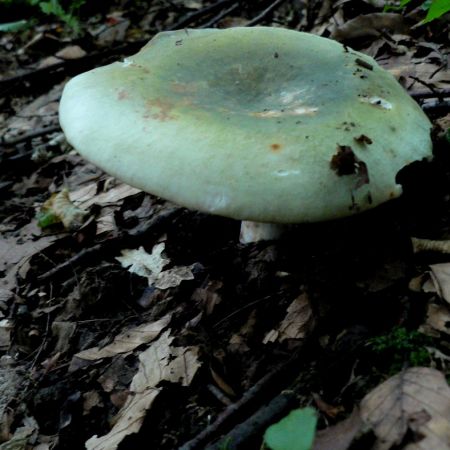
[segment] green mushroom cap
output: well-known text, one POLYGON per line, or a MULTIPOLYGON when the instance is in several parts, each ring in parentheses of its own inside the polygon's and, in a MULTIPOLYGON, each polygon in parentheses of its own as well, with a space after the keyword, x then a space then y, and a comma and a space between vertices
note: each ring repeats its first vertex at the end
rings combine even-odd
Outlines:
POLYGON ((420 108, 389 73, 379 67, 373 59, 331 40, 309 34, 278 28, 261 27, 239 28, 224 29, 186 30, 159 33, 139 53, 124 60, 78 75, 65 86, 60 107, 60 122, 68 140, 81 154, 110 174, 136 187, 190 208, 243 220, 278 223, 296 223, 326 220, 350 215, 371 208, 401 194, 401 187, 396 182, 396 173, 411 162, 431 156, 430 122, 420 108))

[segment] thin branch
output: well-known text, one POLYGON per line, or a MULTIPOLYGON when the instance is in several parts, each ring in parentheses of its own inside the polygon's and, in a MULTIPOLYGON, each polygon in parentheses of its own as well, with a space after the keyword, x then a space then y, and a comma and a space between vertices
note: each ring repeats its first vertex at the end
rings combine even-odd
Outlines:
POLYGON ((258 24, 264 20, 272 11, 286 1, 287 0, 277 0, 274 2, 257 16, 250 20, 245 26, 250 27, 258 24))
POLYGON ((436 98, 440 98, 449 97, 450 95, 450 89, 438 89, 440 90, 435 90, 430 92, 428 91, 418 92, 414 92, 410 93, 410 96, 416 99, 436 98))
POLYGON ((262 435, 266 428, 282 417, 299 403, 294 392, 290 391, 284 391, 277 396, 267 405, 263 407, 246 420, 235 427, 232 431, 227 434, 216 443, 205 448, 205 450, 220 450, 225 448, 228 450, 236 450, 246 448, 244 445, 249 443, 250 440, 257 435, 262 435))
POLYGON ((195 437, 183 445, 177 450, 196 450, 205 448, 205 444, 210 441, 221 432, 226 427, 230 425, 237 417, 242 415, 264 395, 269 391, 270 394, 271 387, 278 386, 281 379, 285 384, 289 373, 294 370, 299 370, 299 363, 300 357, 305 354, 300 350, 293 355, 287 362, 282 365, 277 367, 263 377, 248 390, 243 395, 239 400, 228 407, 217 417, 215 421, 205 428, 195 437))
POLYGON ((28 140, 48 134, 56 132, 62 130, 58 124, 54 126, 50 126, 37 129, 21 135, 15 138, 9 139, 5 139, 3 136, 0 140, 0 145, 5 146, 13 146, 28 140))
POLYGON ((202 24, 200 28, 209 28, 211 27, 235 10, 239 8, 239 4, 238 3, 234 3, 233 5, 221 12, 215 16, 209 21, 204 24, 202 24))
POLYGON ((231 2, 233 0, 220 0, 216 2, 201 9, 200 9, 187 14, 187 15, 182 18, 176 23, 166 30, 171 31, 183 28, 195 21, 208 14, 217 10, 231 2))
POLYGON ((428 83, 414 76, 410 76, 409 78, 428 88, 434 95, 436 97, 440 100, 442 101, 443 99, 438 90, 430 83, 428 83))

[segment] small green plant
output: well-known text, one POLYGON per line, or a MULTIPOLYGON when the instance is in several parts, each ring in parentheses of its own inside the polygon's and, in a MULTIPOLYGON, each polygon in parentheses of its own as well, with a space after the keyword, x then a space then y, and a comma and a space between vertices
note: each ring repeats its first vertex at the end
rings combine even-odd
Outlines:
MULTIPOLYGON (((76 32, 80 31, 80 23, 78 17, 78 13, 80 8, 87 0, 70 0, 66 3, 61 0, 3 0, 3 6, 7 7, 9 6, 21 4, 33 8, 37 8, 46 15, 54 16, 64 22, 76 32)), ((0 25, 0 31, 19 31, 32 22, 29 20, 21 20, 21 21, 6 23, 0 25), (16 29, 18 24, 20 24, 20 29, 16 29)))
POLYGON ((426 346, 432 344, 432 338, 426 336, 416 331, 410 331, 403 327, 396 327, 390 333, 370 339, 367 346, 377 355, 382 355, 385 360, 390 362, 390 372, 395 373, 402 369, 405 364, 409 366, 421 366, 430 364, 430 356, 426 346))
POLYGON ((77 15, 80 7, 84 4, 86 0, 72 0, 66 9, 61 4, 59 0, 50 0, 46 1, 36 0, 28 0, 32 6, 37 4, 43 13, 49 15, 53 15, 64 22, 72 28, 78 32, 80 26, 79 21, 77 15))
MULTIPOLYGON (((450 0, 425 0, 422 4, 422 9, 426 10, 427 14, 425 18, 419 23, 421 25, 432 21, 440 17, 450 11, 450 0)), ((385 11, 402 9, 412 2, 412 0, 400 0, 400 3, 397 5, 385 5, 385 11)))
POLYGON ((272 450, 311 450, 313 444, 317 421, 317 414, 315 410, 309 406, 305 408, 297 409, 292 411, 277 423, 269 427, 264 434, 264 443, 266 447, 272 450))

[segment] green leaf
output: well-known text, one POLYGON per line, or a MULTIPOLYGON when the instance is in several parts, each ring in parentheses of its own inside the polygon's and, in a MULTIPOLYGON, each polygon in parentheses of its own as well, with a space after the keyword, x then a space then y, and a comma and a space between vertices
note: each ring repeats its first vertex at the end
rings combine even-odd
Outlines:
POLYGON ((20 20, 18 21, 0 24, 0 32, 14 32, 21 31, 25 29, 29 26, 29 24, 27 20, 20 20))
POLYGON ((433 20, 438 18, 450 11, 450 0, 433 0, 429 9, 427 15, 423 21, 421 22, 422 24, 430 22, 433 20))
POLYGON ((298 409, 291 411, 291 413, 278 422, 267 429, 264 436, 264 442, 271 450, 311 450, 315 434, 317 419, 316 411, 312 408, 308 407, 306 408, 298 409))

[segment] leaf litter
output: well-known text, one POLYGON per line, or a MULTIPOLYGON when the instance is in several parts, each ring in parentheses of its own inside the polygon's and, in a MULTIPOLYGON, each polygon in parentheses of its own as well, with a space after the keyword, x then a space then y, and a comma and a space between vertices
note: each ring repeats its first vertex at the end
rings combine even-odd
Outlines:
MULTIPOLYGON (((0 59, 2 91, 0 119, 0 233, 0 309, 1 445, 25 448, 178 448, 191 439, 201 443, 195 448, 203 448, 285 388, 296 392, 297 408, 316 404, 320 423, 313 448, 341 450, 368 438, 370 448, 448 448, 448 389, 443 375, 449 376, 448 335, 448 258, 430 249, 413 255, 408 236, 421 236, 436 241, 448 238, 450 195, 446 181, 450 173, 445 155, 431 170, 412 175, 403 202, 351 221, 294 228, 296 232, 276 244, 237 245, 238 226, 232 221, 183 210, 108 177, 71 151, 57 125, 58 102, 67 76, 87 64, 92 50, 100 66, 117 44, 137 49, 158 30, 180 27, 245 25, 256 18, 256 24, 284 26, 338 38, 342 43, 372 56, 400 80, 440 127, 437 156, 448 153, 446 110, 440 111, 449 95, 448 28, 444 19, 412 28, 426 16, 409 5, 402 14, 382 12, 384 1, 349 1, 335 2, 267 2, 243 7, 232 2, 155 2, 147 12, 114 3, 82 24, 89 32, 83 40, 71 41, 59 23, 46 23, 20 33, 3 33, 0 37, 0 59), (426 361, 441 370, 413 366, 393 375, 389 353, 380 362, 370 351, 366 341, 404 324, 409 331, 419 330, 433 338, 426 361), (65 191, 66 206, 87 212, 78 220, 39 229, 34 215, 51 196, 65 191)), ((259 448, 265 430, 253 429, 240 448, 259 448)), ((397 354, 405 367, 419 364, 397 354)), ((280 420, 273 411, 272 424, 280 420)))

